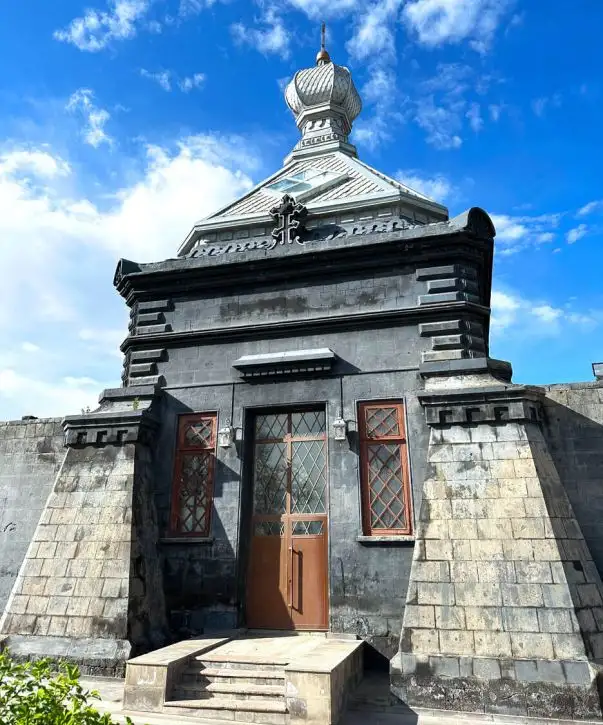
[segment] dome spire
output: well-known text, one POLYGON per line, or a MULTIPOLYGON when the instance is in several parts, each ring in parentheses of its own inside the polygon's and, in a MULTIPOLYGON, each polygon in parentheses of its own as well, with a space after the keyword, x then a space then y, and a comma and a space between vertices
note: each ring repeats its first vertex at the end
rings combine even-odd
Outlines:
POLYGON ((331 62, 329 54, 326 50, 325 44, 326 30, 326 25, 323 21, 321 24, 321 49, 317 55, 316 60, 317 65, 323 65, 331 62))

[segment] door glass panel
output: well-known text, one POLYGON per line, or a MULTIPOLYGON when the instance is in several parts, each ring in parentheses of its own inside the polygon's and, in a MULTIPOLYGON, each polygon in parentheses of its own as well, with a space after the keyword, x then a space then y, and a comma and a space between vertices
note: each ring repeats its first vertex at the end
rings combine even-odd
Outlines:
POLYGON ((308 412, 293 413, 291 417, 292 419, 292 436, 304 436, 319 435, 325 432, 325 411, 306 411, 308 412))
POLYGON ((326 513, 325 498, 326 481, 324 440, 311 440, 307 441, 292 441, 291 479, 291 513, 326 513))
POLYGON ((255 536, 284 536, 284 522, 278 521, 261 521, 255 523, 253 532, 255 536))
POLYGON ((398 411, 396 407, 384 407, 374 408, 366 407, 366 427, 367 437, 372 438, 380 438, 400 435, 400 431, 398 411))
POLYGON ((403 501, 403 478, 401 452, 400 446, 396 444, 372 444, 367 447, 368 459, 368 479, 370 503, 371 525, 373 529, 390 529, 404 528, 406 524, 406 513, 403 501))
POLYGON ((293 522, 292 532, 293 536, 322 535, 324 531, 324 522, 321 520, 317 521, 297 521, 293 522))
POLYGON ((277 443, 260 443, 255 445, 254 510, 256 514, 284 514, 286 510, 287 476, 287 443, 277 443))
POLYGON ((255 422, 255 434, 256 440, 282 439, 288 433, 288 414, 270 414, 268 415, 258 415, 255 422))

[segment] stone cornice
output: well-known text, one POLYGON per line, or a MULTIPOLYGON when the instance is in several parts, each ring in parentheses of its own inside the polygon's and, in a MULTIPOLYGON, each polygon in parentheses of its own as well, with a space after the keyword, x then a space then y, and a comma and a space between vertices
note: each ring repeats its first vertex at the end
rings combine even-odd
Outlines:
POLYGON ((249 324, 197 330, 161 332, 127 336, 120 348, 124 353, 131 348, 150 347, 166 348, 183 345, 206 344, 215 342, 245 340, 260 338, 278 337, 340 331, 392 326, 398 324, 408 324, 453 318, 461 312, 472 315, 481 320, 487 320, 490 312, 489 308, 472 302, 462 301, 444 304, 434 304, 427 307, 416 307, 393 310, 381 310, 307 319, 282 321, 271 323, 249 324))
POLYGON ((140 264, 121 259, 115 274, 114 283, 119 293, 130 305, 142 295, 147 299, 202 289, 232 288, 234 281, 240 287, 249 284, 257 288, 259 282, 267 284, 290 281, 292 277, 318 278, 332 273, 353 272, 359 269, 386 269, 401 262, 412 264, 436 263, 447 260, 476 262, 482 266, 489 279, 493 245, 492 240, 475 236, 466 231, 435 224, 401 231, 377 233, 312 242, 302 245, 279 246, 269 252, 255 251, 210 257, 180 258, 152 264, 140 264))
POLYGON ((543 414, 542 402, 544 397, 544 389, 535 386, 501 385, 445 390, 444 389, 419 393, 418 398, 425 411, 426 422, 431 426, 472 425, 482 423, 503 424, 509 422, 528 422, 541 423, 543 414))

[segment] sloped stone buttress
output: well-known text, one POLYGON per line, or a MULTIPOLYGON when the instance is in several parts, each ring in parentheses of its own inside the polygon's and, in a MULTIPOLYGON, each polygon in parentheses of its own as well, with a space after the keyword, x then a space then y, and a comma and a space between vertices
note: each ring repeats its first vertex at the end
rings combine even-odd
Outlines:
POLYGON ((586 719, 601 717, 596 662, 603 657, 603 604, 601 580, 541 433, 541 392, 537 389, 505 384, 472 389, 442 390, 424 394, 422 400, 431 429, 428 462, 399 652, 391 663, 391 691, 412 706, 545 717, 586 719))

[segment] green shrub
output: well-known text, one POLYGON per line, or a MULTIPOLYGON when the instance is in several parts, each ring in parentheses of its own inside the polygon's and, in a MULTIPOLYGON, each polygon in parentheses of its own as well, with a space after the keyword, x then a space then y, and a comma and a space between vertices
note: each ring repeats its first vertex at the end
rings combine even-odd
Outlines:
MULTIPOLYGON (((0 652, 0 724, 5 725, 110 725, 114 723, 109 714, 101 714, 88 703, 89 699, 100 700, 98 692, 85 690, 79 681, 80 672, 77 666, 62 662, 57 663, 47 659, 30 662, 18 663, 13 660, 5 653, 0 652)), ((128 725, 133 725, 131 720, 127 718, 128 725)))

